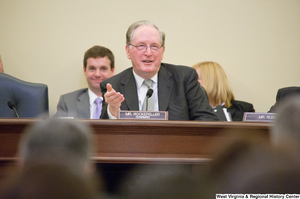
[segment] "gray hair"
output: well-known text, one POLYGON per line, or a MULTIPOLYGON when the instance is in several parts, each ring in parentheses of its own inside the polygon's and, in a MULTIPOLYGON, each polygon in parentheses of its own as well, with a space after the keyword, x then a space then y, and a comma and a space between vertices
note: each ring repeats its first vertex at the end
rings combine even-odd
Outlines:
POLYGON ((56 161, 56 163, 64 164, 82 173, 86 164, 91 156, 92 152, 92 141, 91 136, 92 136, 90 128, 83 123, 75 120, 63 119, 56 119, 52 118, 41 121, 39 121, 28 127, 25 131, 21 139, 19 147, 19 156, 24 160, 24 166, 52 161, 56 161))
POLYGON ((295 141, 299 143, 300 143, 300 95, 295 95, 288 97, 281 102, 280 103, 276 112, 277 112, 276 118, 273 125, 272 130, 272 140, 274 144, 278 144, 278 143, 287 139, 295 141))
POLYGON ((165 34, 161 31, 160 31, 156 25, 151 22, 146 20, 141 20, 143 21, 139 21, 132 24, 128 29, 126 35, 126 44, 129 45, 131 44, 132 38, 134 33, 137 28, 144 25, 147 26, 151 26, 155 28, 159 33, 161 41, 161 45, 164 46, 165 44, 165 34))

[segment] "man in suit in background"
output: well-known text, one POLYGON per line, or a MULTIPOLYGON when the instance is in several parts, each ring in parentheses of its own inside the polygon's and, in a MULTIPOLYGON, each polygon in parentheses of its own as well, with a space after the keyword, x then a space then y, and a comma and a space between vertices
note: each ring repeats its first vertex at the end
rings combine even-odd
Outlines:
POLYGON ((101 113, 102 103, 103 99, 99 84, 104 80, 112 76, 113 76, 115 67, 114 66, 114 56, 112 52, 107 48, 102 46, 94 46, 85 52, 83 64, 84 64, 83 71, 86 78, 88 84, 88 88, 77 90, 73 92, 62 95, 57 106, 57 112, 53 117, 71 117, 76 118, 95 119, 99 119, 101 113))
POLYGON ((100 83, 101 90, 104 95, 105 101, 103 105, 101 118, 116 118, 119 110, 142 110, 148 89, 150 88, 154 91, 151 97, 154 101, 154 107, 149 110, 156 111, 168 111, 169 120, 218 120, 209 104, 207 95, 205 91, 198 82, 198 77, 196 71, 190 67, 173 65, 169 64, 161 63, 165 49, 164 43, 165 39, 164 33, 159 30, 156 25, 148 21, 140 21, 131 25, 128 30, 126 36, 126 51, 128 59, 130 59, 133 67, 127 69, 119 74, 100 83), (146 80, 152 82, 147 85, 143 82, 146 80))
POLYGON ((290 95, 295 95, 300 94, 300 87, 294 86, 292 87, 288 87, 280 88, 277 92, 276 99, 276 103, 272 106, 268 112, 272 113, 278 111, 276 110, 278 106, 278 104, 282 101, 287 97, 292 96, 290 95))

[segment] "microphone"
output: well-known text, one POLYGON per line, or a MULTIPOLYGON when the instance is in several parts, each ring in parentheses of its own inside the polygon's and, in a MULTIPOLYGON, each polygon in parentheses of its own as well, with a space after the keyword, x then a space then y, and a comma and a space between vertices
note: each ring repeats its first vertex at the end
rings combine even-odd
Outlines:
POLYGON ((19 118, 19 116, 14 104, 12 101, 10 101, 6 104, 8 105, 10 109, 13 109, 17 117, 19 118))
POLYGON ((151 89, 149 89, 146 94, 146 97, 149 98, 152 96, 153 92, 153 90, 151 89))
POLYGON ((148 98, 150 98, 151 97, 153 93, 153 89, 150 88, 150 90, 149 88, 146 94, 146 111, 148 111, 148 98))

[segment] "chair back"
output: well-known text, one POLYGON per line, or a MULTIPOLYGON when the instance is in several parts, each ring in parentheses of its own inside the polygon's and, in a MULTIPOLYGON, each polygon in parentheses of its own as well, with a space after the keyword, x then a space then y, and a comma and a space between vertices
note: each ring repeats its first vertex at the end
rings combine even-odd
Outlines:
POLYGON ((285 98, 292 97, 294 95, 299 95, 300 93, 300 87, 298 86, 293 86, 289 87, 285 87, 281 88, 277 91, 276 99, 276 103, 272 106, 268 112, 270 113, 271 111, 271 113, 276 112, 276 109, 279 103, 283 101, 285 98))
POLYGON ((48 86, 44 84, 36 83, 32 83, 21 80, 5 73, 0 73, 0 117, 17 117, 15 111, 9 108, 7 104, 10 100, 14 104, 17 111, 20 117, 37 117, 42 114, 49 116, 48 88, 48 86))

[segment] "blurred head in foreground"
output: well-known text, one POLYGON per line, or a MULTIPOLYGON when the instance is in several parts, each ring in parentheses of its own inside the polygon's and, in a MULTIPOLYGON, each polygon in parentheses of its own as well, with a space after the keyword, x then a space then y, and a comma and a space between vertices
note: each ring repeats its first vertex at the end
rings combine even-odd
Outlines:
POLYGON ((90 172, 92 169, 92 165, 90 161, 90 158, 92 154, 92 141, 91 136, 92 136, 90 128, 83 123, 75 120, 53 119, 47 119, 45 120, 36 122, 25 130, 24 134, 21 139, 19 147, 19 154, 21 162, 24 167, 43 163, 54 162, 68 166, 75 172, 82 173, 90 172))
MULTIPOLYGON (((89 182, 89 186, 101 192, 103 183, 100 175, 96 171, 95 166, 90 159, 93 151, 92 132, 89 126, 85 123, 75 120, 64 119, 48 118, 48 119, 35 122, 27 128, 25 130, 23 135, 20 140, 18 153, 20 158, 20 162, 22 175, 28 175, 25 173, 34 170, 33 168, 38 168, 43 166, 54 172, 54 168, 46 165, 52 165, 56 167, 67 169, 75 175, 83 178, 89 182)), ((48 177, 46 173, 41 175, 48 177)))
POLYGON ((233 193, 237 194, 244 193, 258 193, 262 194, 271 193, 293 193, 299 189, 300 178, 298 178, 300 171, 300 162, 297 153, 290 150, 286 150, 282 148, 274 148, 267 142, 256 139, 250 139, 247 136, 246 139, 240 138, 232 140, 228 145, 224 146, 223 150, 219 152, 209 165, 207 172, 203 179, 200 187, 204 198, 214 198, 216 193, 233 193), (293 174, 298 177, 293 178, 293 174))
POLYGON ((271 131, 271 136, 273 144, 276 145, 291 143, 298 146, 300 145, 300 95, 293 95, 286 98, 278 104, 276 118, 273 124, 271 131))
POLYGON ((148 199, 164 199, 168 198, 177 199, 187 198, 192 199, 199 199, 199 186, 197 178, 191 174, 188 167, 185 165, 177 166, 179 165, 159 165, 153 166, 147 166, 141 167, 135 170, 129 178, 129 189, 124 189, 123 192, 125 198, 132 199, 141 199, 139 198, 148 199))
POLYGON ((67 166, 54 164, 41 164, 26 168, 25 168, 17 174, 10 178, 8 182, 3 186, 1 187, 0 194, 0 199, 68 199, 92 199, 96 197, 97 193, 95 189, 94 190, 89 181, 81 175, 78 175, 71 170, 67 166))

